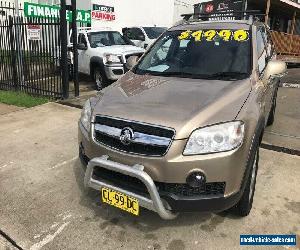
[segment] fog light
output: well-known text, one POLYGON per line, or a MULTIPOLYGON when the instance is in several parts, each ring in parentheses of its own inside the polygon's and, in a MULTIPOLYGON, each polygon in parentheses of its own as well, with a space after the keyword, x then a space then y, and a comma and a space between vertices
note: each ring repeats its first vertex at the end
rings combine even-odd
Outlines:
POLYGON ((195 188, 200 187, 201 187, 206 184, 206 179, 205 175, 201 172, 195 172, 191 173, 187 178, 186 181, 188 185, 195 188))

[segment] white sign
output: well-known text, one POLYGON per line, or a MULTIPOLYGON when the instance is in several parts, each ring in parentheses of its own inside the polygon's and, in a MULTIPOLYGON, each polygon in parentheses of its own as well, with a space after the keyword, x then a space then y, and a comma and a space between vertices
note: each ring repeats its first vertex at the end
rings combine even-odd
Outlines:
POLYGON ((28 40, 40 41, 41 39, 41 30, 40 25, 28 25, 27 30, 27 36, 28 40))
POLYGON ((115 16, 115 8, 110 6, 101 5, 95 4, 93 4, 93 9, 91 14, 92 18, 92 19, 99 20, 111 21, 115 21, 116 17, 115 16))
POLYGON ((93 10, 95 11, 92 11, 92 19, 99 20, 111 21, 115 21, 115 15, 107 12, 97 11, 93 10))

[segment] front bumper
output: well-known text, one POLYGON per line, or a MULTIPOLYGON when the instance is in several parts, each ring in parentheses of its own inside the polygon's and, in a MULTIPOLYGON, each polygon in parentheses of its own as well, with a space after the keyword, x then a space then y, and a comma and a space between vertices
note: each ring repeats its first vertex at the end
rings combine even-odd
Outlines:
POLYGON ((235 205, 241 197, 241 193, 239 192, 226 198, 222 196, 199 197, 180 197, 176 195, 168 194, 161 194, 157 188, 157 186, 149 175, 143 171, 144 167, 140 165, 129 166, 109 160, 108 156, 103 156, 90 160, 83 154, 80 148, 80 158, 83 164, 88 166, 87 167, 84 180, 85 187, 89 187, 99 191, 104 187, 118 191, 139 200, 139 204, 143 207, 158 213, 161 218, 169 220, 176 217, 178 212, 191 212, 198 211, 196 212, 213 211, 223 211, 235 205), (124 188, 104 179, 100 179, 93 173, 100 169, 104 170, 105 169, 133 177, 138 179, 146 186, 147 192, 145 193, 137 192, 124 188))
POLYGON ((174 219, 177 215, 166 209, 164 205, 163 206, 163 201, 160 197, 155 185, 152 179, 148 174, 143 171, 143 166, 139 165, 129 166, 111 161, 108 158, 108 156, 104 156, 92 159, 88 164, 85 174, 84 181, 85 187, 89 187, 94 189, 99 190, 104 187, 112 189, 120 192, 137 199, 139 202, 140 206, 156 212, 164 219, 174 219), (147 189, 150 197, 148 197, 135 193, 129 191, 109 184, 104 181, 98 180, 93 178, 93 172, 95 167, 103 168, 136 178, 143 182, 147 189))

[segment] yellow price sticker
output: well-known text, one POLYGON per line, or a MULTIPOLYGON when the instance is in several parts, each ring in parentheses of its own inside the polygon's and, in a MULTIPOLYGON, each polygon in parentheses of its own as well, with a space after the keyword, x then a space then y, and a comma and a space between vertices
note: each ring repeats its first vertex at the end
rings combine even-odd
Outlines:
POLYGON ((178 39, 181 40, 185 40, 189 38, 192 31, 188 31, 190 30, 186 31, 185 31, 180 34, 180 36, 178 36, 178 39))
POLYGON ((245 30, 234 30, 236 31, 231 30, 227 30, 223 29, 225 30, 218 30, 220 31, 214 30, 209 30, 205 31, 201 30, 196 31, 186 30, 188 31, 183 31, 178 37, 179 40, 187 40, 193 38, 198 42, 202 41, 204 39, 207 41, 214 41, 216 37, 217 38, 221 38, 224 41, 229 42, 227 41, 232 41, 243 42, 248 40, 249 38, 249 32, 245 30))
POLYGON ((230 41, 232 36, 232 32, 229 30, 222 30, 218 32, 218 35, 225 41, 230 41))
POLYGON ((215 37, 217 33, 217 31, 215 30, 209 30, 205 32, 204 31, 204 36, 206 39, 206 41, 213 41, 213 40, 215 37))
POLYGON ((243 30, 238 30, 234 32, 233 36, 235 41, 241 42, 246 41, 247 41, 249 37, 249 33, 247 31, 243 30))
POLYGON ((202 35, 203 31, 201 30, 197 31, 192 33, 192 37, 196 38, 195 39, 195 41, 201 41, 202 37, 202 35))

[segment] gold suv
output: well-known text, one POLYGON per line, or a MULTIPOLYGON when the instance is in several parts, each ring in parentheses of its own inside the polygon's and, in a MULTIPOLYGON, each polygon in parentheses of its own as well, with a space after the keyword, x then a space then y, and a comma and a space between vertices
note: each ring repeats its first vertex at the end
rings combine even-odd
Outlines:
POLYGON ((252 208, 259 158, 259 148, 263 135, 265 126, 273 124, 276 105, 276 98, 279 80, 286 71, 286 64, 277 60, 267 26, 262 23, 249 20, 221 21, 207 21, 191 20, 173 27, 166 31, 136 63, 136 57, 127 58, 127 66, 131 69, 122 78, 86 102, 79 123, 79 153, 83 163, 87 165, 84 182, 85 186, 101 191, 102 201, 135 215, 140 214, 140 206, 156 212, 164 219, 173 219, 179 212, 233 210, 241 216, 247 216, 252 208))

